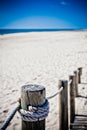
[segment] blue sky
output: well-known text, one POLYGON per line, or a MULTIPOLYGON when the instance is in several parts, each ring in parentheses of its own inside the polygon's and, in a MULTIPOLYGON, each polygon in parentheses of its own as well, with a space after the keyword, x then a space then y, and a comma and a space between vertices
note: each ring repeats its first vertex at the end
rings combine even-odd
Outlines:
POLYGON ((87 29, 87 0, 0 0, 0 28, 3 29, 23 28, 27 29, 42 28, 55 28, 64 29, 68 28, 79 29, 87 29))

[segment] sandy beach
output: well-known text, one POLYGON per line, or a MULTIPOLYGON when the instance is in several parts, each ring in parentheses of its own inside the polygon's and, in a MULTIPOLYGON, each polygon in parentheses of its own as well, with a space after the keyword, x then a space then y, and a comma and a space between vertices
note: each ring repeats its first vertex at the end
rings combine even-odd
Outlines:
MULTIPOLYGON (((20 90, 21 90, 21 86, 27 84, 39 84, 45 86, 46 90, 46 95, 47 97, 51 95, 57 91, 58 80, 63 79, 68 80, 69 75, 73 73, 73 71, 77 69, 79 67, 83 67, 82 82, 86 84, 80 85, 79 86, 79 93, 80 93, 87 97, 87 31, 83 30, 85 31, 70 31, 48 32, 40 32, 22 33, 14 34, 0 35, 0 126, 4 121, 9 114, 14 108, 17 104, 17 100, 20 96, 21 95, 20 90)), ((53 99, 49 100, 50 104, 50 111, 49 115, 46 120, 46 130, 58 130, 58 97, 54 97, 53 99)), ((21 121, 19 113, 17 113, 6 130, 21 130, 21 121)), ((82 104, 78 107, 82 109, 87 111, 87 99, 82 99, 77 103, 77 108, 80 102, 80 104, 82 104)))

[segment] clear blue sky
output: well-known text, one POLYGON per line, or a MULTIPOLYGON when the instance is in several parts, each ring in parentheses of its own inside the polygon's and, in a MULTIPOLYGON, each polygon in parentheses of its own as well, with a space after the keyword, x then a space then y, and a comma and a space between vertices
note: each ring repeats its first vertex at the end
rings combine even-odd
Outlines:
POLYGON ((31 29, 34 28, 60 28, 58 29, 64 28, 83 29, 87 29, 87 0, 0 0, 0 29, 5 29, 10 28, 8 29, 19 28, 31 29))

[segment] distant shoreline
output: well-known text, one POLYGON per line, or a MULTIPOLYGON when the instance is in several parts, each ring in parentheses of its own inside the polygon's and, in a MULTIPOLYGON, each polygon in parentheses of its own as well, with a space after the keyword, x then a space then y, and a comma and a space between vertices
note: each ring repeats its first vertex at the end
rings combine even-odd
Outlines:
POLYGON ((0 29, 0 35, 8 34, 19 33, 32 32, 48 32, 61 31, 81 31, 86 29, 0 29))

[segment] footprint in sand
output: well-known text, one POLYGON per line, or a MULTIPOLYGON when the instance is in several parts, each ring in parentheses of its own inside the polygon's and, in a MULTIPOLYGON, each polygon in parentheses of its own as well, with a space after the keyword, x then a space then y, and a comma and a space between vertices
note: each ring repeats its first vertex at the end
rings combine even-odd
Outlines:
POLYGON ((7 113, 8 111, 8 109, 4 110, 3 109, 3 113, 7 113))
POLYGON ((17 90, 12 90, 12 92, 15 92, 19 90, 17 90))

